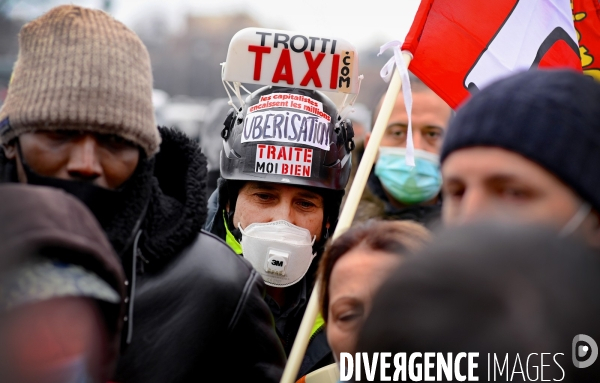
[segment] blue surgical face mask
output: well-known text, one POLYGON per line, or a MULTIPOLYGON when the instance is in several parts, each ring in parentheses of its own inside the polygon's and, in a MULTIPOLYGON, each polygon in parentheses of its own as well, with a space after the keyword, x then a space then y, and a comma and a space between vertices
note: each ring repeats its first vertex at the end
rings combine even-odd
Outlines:
POLYGON ((405 161, 406 148, 381 147, 379 151, 379 157, 375 166, 375 173, 384 187, 396 200, 405 204, 415 204, 431 200, 439 193, 442 183, 442 178, 440 168, 438 155, 417 149, 414 151, 415 163, 414 167, 408 166, 405 161))

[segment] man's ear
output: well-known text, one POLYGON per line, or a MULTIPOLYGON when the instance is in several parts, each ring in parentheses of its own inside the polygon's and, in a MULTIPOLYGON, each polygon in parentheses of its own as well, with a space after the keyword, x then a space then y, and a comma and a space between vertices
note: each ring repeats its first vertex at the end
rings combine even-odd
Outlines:
POLYGON ((328 219, 325 225, 325 233, 322 233, 323 237, 319 239, 321 240, 322 239, 326 240, 330 239, 333 235, 333 233, 329 231, 331 226, 329 220, 330 219, 328 219))
POLYGON ((14 141, 10 142, 12 143, 9 143, 2 145, 2 147, 4 151, 5 157, 10 160, 12 160, 16 159, 17 153, 17 149, 16 145, 14 141))

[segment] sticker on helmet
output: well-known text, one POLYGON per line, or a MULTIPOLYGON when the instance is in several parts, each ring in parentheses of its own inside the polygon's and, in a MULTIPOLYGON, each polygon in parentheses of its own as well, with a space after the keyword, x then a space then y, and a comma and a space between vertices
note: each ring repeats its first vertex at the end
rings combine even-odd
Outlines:
MULTIPOLYGON (((300 144, 310 146, 328 151, 334 136, 333 125, 330 121, 331 118, 325 114, 330 119, 326 119, 317 113, 322 110, 322 105, 318 106, 311 105, 303 101, 315 114, 310 114, 292 110, 288 111, 284 110, 266 110, 258 109, 259 111, 248 114, 245 119, 241 141, 242 143, 267 141, 300 144)), ((292 103, 297 105, 300 110, 301 101, 297 103, 293 100, 275 101, 274 103, 288 102, 291 106, 292 103)), ((265 105, 272 101, 266 100, 262 103, 265 105)), ((303 98, 314 101, 307 97, 303 98)))
POLYGON ((261 110, 281 107, 282 108, 290 108, 308 112, 321 117, 331 122, 331 117, 323 111, 323 106, 321 102, 303 95, 283 93, 271 93, 260 98, 259 103, 258 103, 248 108, 248 113, 252 113, 261 110))
POLYGON ((256 28, 246 28, 236 33, 230 42, 223 77, 224 81, 235 81, 267 85, 282 86, 336 92, 358 94, 357 56, 355 47, 344 39, 319 36, 312 36, 279 30, 256 28))
POLYGON ((310 177, 312 168, 313 150, 308 148, 293 147, 262 144, 258 144, 256 149, 255 170, 256 173, 263 173, 285 175, 303 177, 310 177))

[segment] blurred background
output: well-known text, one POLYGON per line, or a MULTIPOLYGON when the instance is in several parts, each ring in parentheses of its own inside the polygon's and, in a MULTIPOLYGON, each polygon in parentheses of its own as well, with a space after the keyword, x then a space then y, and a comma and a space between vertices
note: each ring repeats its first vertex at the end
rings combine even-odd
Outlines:
POLYGON ((358 101, 368 113, 373 109, 379 97, 387 87, 379 75, 380 68, 392 56, 390 51, 378 57, 379 47, 387 41, 403 39, 409 28, 420 0, 404 0, 392 2, 388 0, 353 1, 345 0, 303 0, 298 2, 271 0, 221 0, 217 1, 199 0, 70 0, 0 0, 0 106, 5 98, 12 68, 18 53, 18 33, 22 25, 57 5, 64 3, 75 4, 105 10, 134 30, 146 44, 151 56, 154 78, 154 101, 158 124, 176 127, 201 142, 207 130, 219 130, 227 112, 220 117, 215 108, 223 106, 219 99, 227 97, 221 81, 220 65, 226 58, 229 41, 236 32, 247 27, 260 27, 291 30, 307 34, 341 37, 353 43, 359 51, 360 71, 365 76, 358 101), (218 126, 208 126, 207 119, 216 120, 218 126))

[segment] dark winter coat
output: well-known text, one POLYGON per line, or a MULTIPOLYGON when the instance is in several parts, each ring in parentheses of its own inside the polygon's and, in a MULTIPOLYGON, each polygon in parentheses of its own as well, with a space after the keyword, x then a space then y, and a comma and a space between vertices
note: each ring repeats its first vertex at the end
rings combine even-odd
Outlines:
POLYGON ((127 285, 131 292, 124 333, 124 346, 114 381, 124 383, 202 382, 213 375, 223 381, 247 381, 274 382, 279 380, 285 361, 285 356, 273 327, 273 319, 263 298, 264 283, 248 262, 238 257, 218 238, 201 230, 206 216, 206 197, 205 192, 206 162, 197 145, 184 135, 173 130, 161 128, 162 143, 158 154, 152 160, 143 160, 128 183, 122 211, 105 230, 120 256, 126 272, 130 277, 127 285))
POLYGON ((439 223, 441 216, 441 201, 433 205, 421 205, 417 204, 403 208, 397 208, 390 203, 377 176, 371 172, 356 213, 354 223, 363 222, 371 219, 394 220, 411 220, 422 224, 430 229, 434 228, 439 223))

